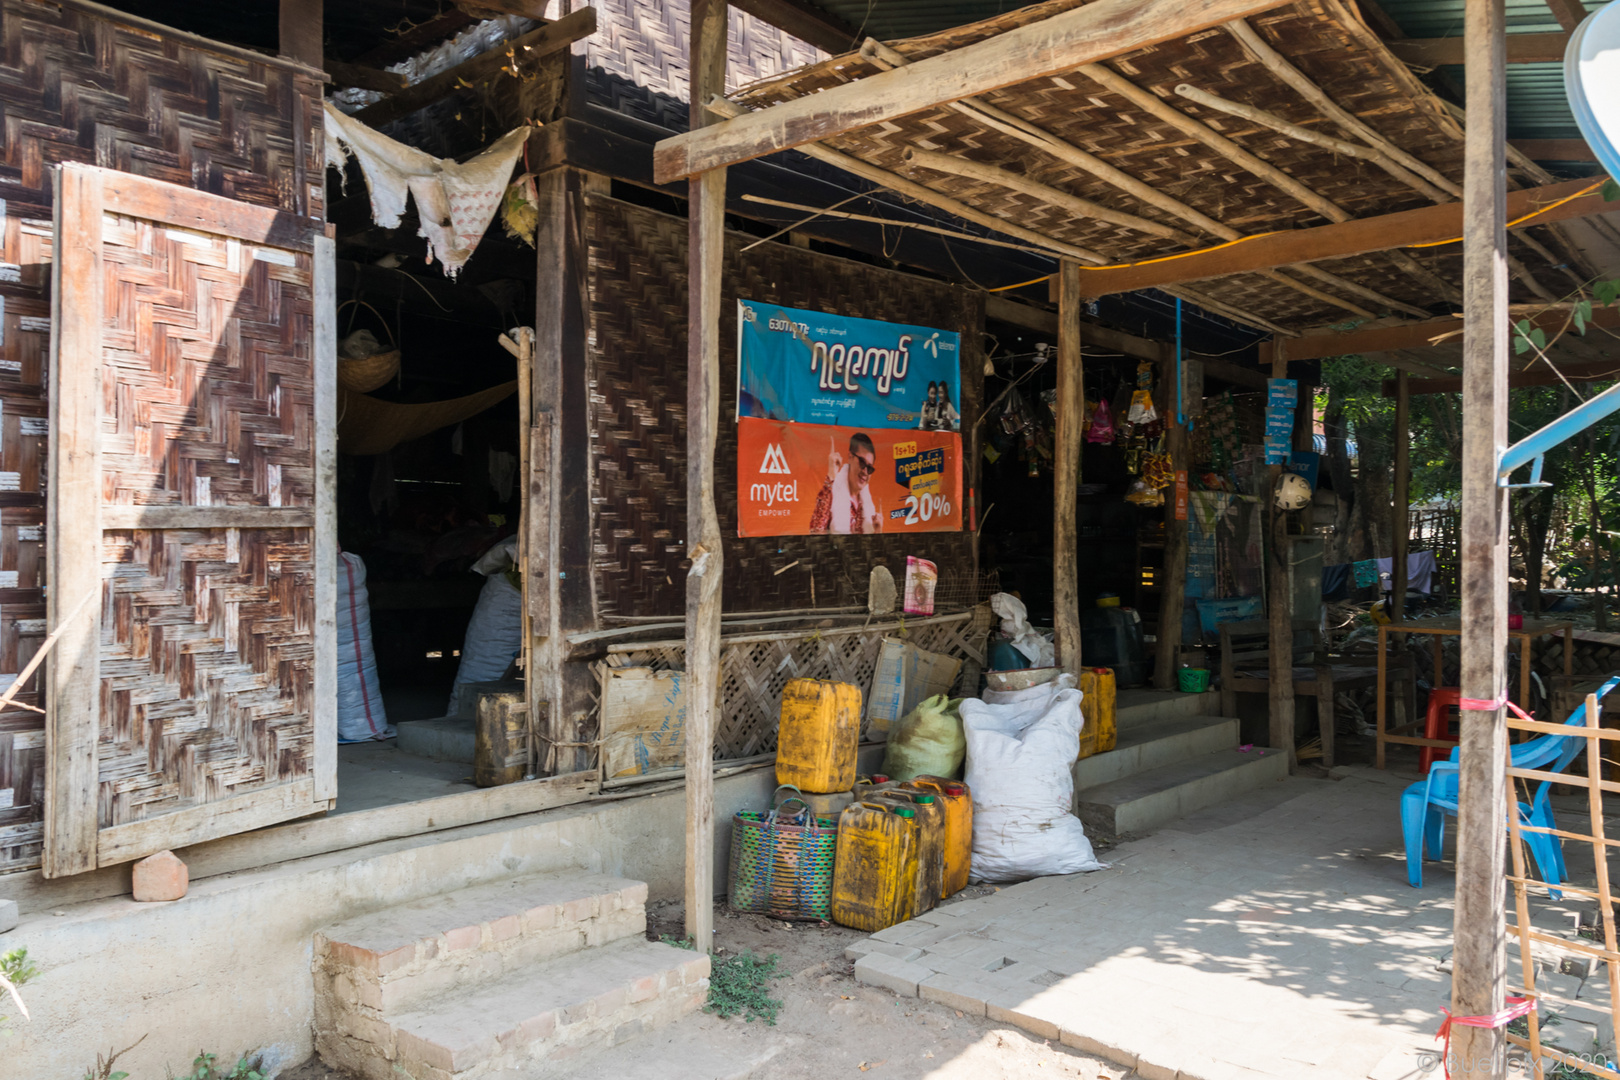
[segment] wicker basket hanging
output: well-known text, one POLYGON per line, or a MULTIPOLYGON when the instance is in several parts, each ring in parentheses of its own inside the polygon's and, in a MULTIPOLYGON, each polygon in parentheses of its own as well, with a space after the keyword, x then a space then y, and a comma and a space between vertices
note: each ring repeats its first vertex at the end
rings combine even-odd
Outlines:
POLYGON ((791 797, 775 810, 764 812, 743 811, 734 816, 730 856, 729 904, 735 911, 762 914, 783 920, 829 920, 837 825, 837 818, 813 816, 804 801, 791 797))
POLYGON ((362 358, 355 359, 339 356, 337 366, 337 381, 340 387, 347 390, 363 393, 380 388, 399 372, 401 354, 392 330, 374 307, 362 301, 350 300, 339 305, 338 312, 352 304, 364 307, 375 315, 389 337, 389 349, 362 358))

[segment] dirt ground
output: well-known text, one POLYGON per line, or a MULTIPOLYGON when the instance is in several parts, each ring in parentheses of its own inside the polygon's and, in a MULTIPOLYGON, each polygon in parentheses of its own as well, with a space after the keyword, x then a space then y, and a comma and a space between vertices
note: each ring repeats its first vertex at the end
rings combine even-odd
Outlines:
MULTIPOLYGON (((716 960, 750 951, 761 957, 776 954, 783 977, 772 984, 770 995, 783 1001, 776 1026, 698 1013, 680 1023, 702 1031, 704 1042, 718 1050, 776 1049, 775 1055, 755 1073, 773 1080, 825 1080, 830 1077, 870 1077, 874 1080, 1020 1080, 1038 1076, 1076 1080, 1124 1080, 1134 1075, 1121 1067, 1045 1041, 1011 1026, 963 1014, 951 1008, 856 984, 844 948, 866 935, 831 924, 795 924, 731 912, 724 904, 716 904, 716 960)), ((683 905, 664 903, 648 905, 648 937, 683 935, 683 905)), ((313 1060, 280 1075, 282 1080, 354 1080, 313 1060)), ((966 899, 990 891, 988 887, 971 887, 955 899, 966 899)))

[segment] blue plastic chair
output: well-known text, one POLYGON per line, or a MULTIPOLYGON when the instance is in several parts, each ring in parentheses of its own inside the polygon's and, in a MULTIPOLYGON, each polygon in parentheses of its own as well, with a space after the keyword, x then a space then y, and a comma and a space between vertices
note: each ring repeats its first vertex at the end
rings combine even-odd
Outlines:
MULTIPOLYGON (((1434 763, 1426 779, 1410 785, 1402 795, 1401 814, 1409 881, 1413 888, 1422 888, 1422 858, 1441 859, 1445 816, 1457 814, 1460 747, 1452 750, 1448 761, 1434 763)), ((1510 748, 1512 766, 1561 773, 1587 746, 1584 735, 1548 734, 1510 748)), ((1521 833, 1545 882, 1553 886, 1567 880, 1560 839, 1548 833, 1528 832, 1521 833)), ((1555 828, 1550 801, 1551 781, 1543 781, 1538 787, 1529 806, 1515 802, 1521 825, 1555 828)), ((1586 725, 1584 701, 1566 721, 1566 725, 1583 730, 1586 725)), ((1614 675, 1596 692, 1599 702, 1620 683, 1620 675, 1614 675)))

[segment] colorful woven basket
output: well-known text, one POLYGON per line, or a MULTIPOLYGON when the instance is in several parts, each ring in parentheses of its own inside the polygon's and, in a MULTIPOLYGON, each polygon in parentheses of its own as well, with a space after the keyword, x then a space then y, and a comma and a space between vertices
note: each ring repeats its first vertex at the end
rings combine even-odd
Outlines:
POLYGON ((837 830, 837 818, 812 816, 802 800, 791 797, 771 812, 742 811, 734 816, 730 856, 729 903, 733 910, 788 920, 829 920, 837 830))

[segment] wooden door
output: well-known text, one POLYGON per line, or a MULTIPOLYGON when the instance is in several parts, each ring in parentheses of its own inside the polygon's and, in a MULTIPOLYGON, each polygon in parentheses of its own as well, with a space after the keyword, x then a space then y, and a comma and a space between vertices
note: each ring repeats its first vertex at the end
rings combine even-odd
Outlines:
POLYGON ((66 164, 56 177, 47 531, 48 629, 63 632, 48 662, 44 874, 64 876, 330 809, 335 793, 335 320, 333 244, 307 219, 132 175, 66 164))

